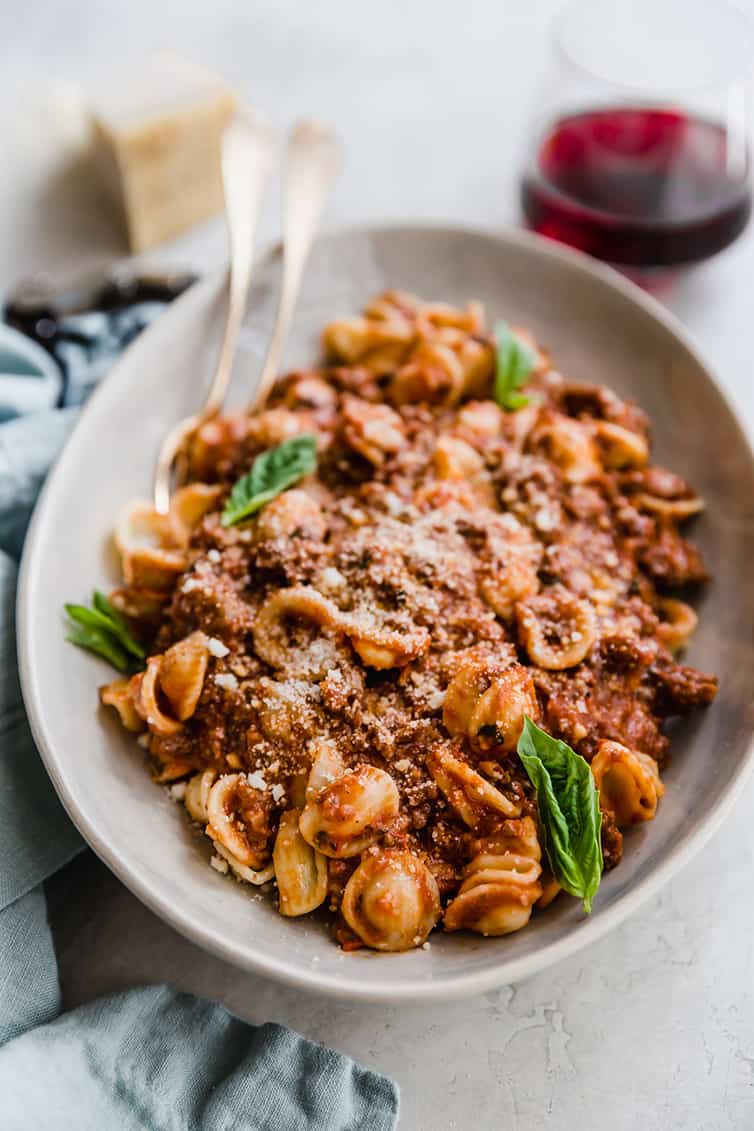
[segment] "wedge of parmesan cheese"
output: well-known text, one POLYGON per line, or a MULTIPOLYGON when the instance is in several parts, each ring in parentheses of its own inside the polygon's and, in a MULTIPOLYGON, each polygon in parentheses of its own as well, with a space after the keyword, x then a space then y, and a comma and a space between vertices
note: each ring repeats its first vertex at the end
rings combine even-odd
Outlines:
POLYGON ((178 235, 221 210, 223 199, 219 140, 226 123, 236 108, 236 98, 222 79, 203 68, 169 54, 160 54, 151 59, 142 70, 113 87, 93 104, 93 120, 97 160, 111 194, 123 218, 132 251, 141 251, 178 235))

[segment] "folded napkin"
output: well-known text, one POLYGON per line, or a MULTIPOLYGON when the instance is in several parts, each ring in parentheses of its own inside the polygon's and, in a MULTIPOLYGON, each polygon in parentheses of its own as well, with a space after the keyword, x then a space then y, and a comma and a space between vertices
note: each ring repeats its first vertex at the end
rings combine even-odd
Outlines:
MULTIPOLYGON (((20 416, 0 425, 0 1097, 0 1127, 5 1131, 55 1131, 74 1126, 80 1131, 182 1131, 186 1129, 259 1131, 390 1131, 397 1122, 398 1092, 394 1082, 279 1025, 248 1026, 221 1007, 164 986, 132 989, 62 1014, 58 975, 42 883, 84 846, 53 792, 33 743, 23 709, 17 675, 14 629, 16 566, 31 509, 47 470, 75 423, 76 408, 20 416)), ((86 353, 81 354, 66 377, 74 403, 91 382, 86 353)), ((0 376, 0 402, 10 395, 0 376)), ((89 351, 101 363, 101 350, 89 351)))

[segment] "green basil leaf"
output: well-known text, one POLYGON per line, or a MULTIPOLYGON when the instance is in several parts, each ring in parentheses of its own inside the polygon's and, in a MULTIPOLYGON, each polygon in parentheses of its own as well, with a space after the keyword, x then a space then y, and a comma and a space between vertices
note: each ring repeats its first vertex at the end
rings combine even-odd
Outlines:
POLYGON ((496 369, 494 390, 496 402, 507 411, 515 411, 529 403, 530 398, 518 391, 527 381, 534 369, 536 362, 536 355, 532 348, 515 335, 505 322, 499 320, 494 327, 496 343, 496 369))
POLYGON ((316 469, 316 437, 311 434, 303 434, 292 438, 259 455, 249 471, 237 481, 232 490, 222 515, 222 526, 229 527, 250 517, 284 490, 292 486, 301 479, 316 469))
POLYGON ((144 669, 145 652, 131 634, 125 621, 102 593, 94 591, 91 608, 76 604, 65 604, 65 611, 74 624, 66 639, 101 656, 122 672, 131 673, 144 669))
POLYGON ((92 604, 96 610, 108 619, 117 635, 119 641, 126 650, 134 657, 141 660, 145 659, 146 655, 145 651, 132 635, 125 620, 102 592, 94 590, 92 604))
POLYGON ((111 634, 96 626, 79 624, 73 626, 67 636, 67 640, 102 657, 108 661, 119 671, 128 674, 132 671, 132 664, 130 659, 111 634))
POLYGON ((582 899, 585 912, 590 912, 593 898, 599 886, 603 865, 600 831, 601 821, 598 792, 588 763, 566 743, 555 739, 526 717, 523 731, 518 743, 518 753, 525 770, 536 790, 540 824, 552 873, 562 888, 570 894, 582 899))

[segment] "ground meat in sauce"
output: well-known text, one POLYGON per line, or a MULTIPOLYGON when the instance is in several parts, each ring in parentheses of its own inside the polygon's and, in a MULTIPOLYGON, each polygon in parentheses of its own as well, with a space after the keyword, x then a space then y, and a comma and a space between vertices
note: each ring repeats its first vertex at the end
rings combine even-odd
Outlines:
MULTIPOLYGON (((254 821, 255 849, 262 856, 281 812, 292 807, 315 740, 329 739, 346 768, 366 764, 388 771, 398 787, 401 814, 383 836, 386 848, 406 846, 428 862, 444 902, 455 893, 477 837, 495 831, 496 814, 482 815, 472 834, 424 766, 429 750, 449 740, 442 713, 446 691, 468 649, 484 641, 506 665, 518 662, 531 671, 542 726, 591 761, 603 739, 613 740, 662 762, 667 752, 664 719, 710 703, 718 689, 715 678, 678 663, 658 637, 662 594, 703 582, 708 576, 699 552, 680 532, 677 521, 641 511, 642 492, 668 500, 694 498, 686 482, 664 468, 605 466, 589 436, 601 420, 647 440, 647 417, 607 389, 571 383, 542 363, 533 382, 538 399, 516 414, 503 415, 482 389, 444 403, 406 403, 389 361, 325 367, 283 377, 261 416, 214 421, 197 435, 191 454, 191 477, 223 486, 219 507, 206 514, 191 534, 187 567, 170 592, 151 650, 158 653, 198 629, 222 644, 211 657, 196 710, 175 735, 150 737, 150 752, 162 768, 263 774, 268 802, 254 821), (304 430, 318 435, 318 473, 297 486, 316 504, 317 522, 263 532, 258 519, 226 529, 219 519, 227 491, 261 451, 304 430), (579 661, 563 671, 533 663, 514 613, 518 602, 550 594, 588 604, 596 626, 594 641, 579 661), (255 645, 255 621, 270 594, 297 587, 318 593, 353 629, 349 635, 305 619, 284 624, 283 661, 266 662, 255 645), (376 668, 363 660, 355 642, 360 636, 413 642, 395 665, 376 668), (554 433, 562 421, 576 422, 574 436, 597 461, 585 471, 554 433)), ((537 817, 536 796, 514 750, 501 751, 462 735, 454 739, 456 753, 525 815, 537 817)), ((601 826, 605 868, 613 868, 621 859, 623 836, 608 811, 601 826)), ((331 860, 328 866, 330 907, 336 912, 355 861, 331 860)), ((444 386, 426 374, 427 397, 436 398, 444 386)), ((344 946, 356 945, 342 921, 337 929, 344 946)), ((558 624, 546 631, 547 643, 559 642, 558 624)))

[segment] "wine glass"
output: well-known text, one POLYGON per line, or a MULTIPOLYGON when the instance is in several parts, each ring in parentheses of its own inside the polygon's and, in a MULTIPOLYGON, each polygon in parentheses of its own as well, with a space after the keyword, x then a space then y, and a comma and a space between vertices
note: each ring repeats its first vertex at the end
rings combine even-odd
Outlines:
POLYGON ((521 180, 521 202, 526 224, 536 231, 609 262, 653 290, 679 269, 706 259, 732 243, 746 229, 752 206, 750 138, 754 29, 742 12, 727 0, 571 0, 555 21, 553 61, 540 93, 528 157, 521 180))

